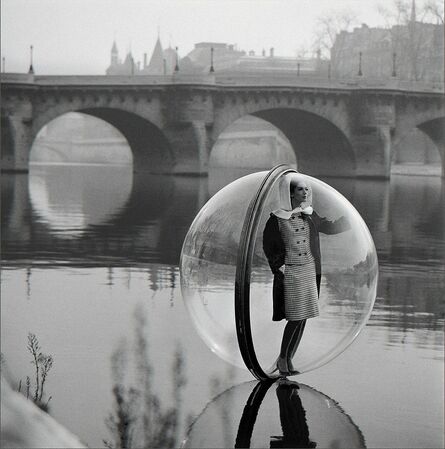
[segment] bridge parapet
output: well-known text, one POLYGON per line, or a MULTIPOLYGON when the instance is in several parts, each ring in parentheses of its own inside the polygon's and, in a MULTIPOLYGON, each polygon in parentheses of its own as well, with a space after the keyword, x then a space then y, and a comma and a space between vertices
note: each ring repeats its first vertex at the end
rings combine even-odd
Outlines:
POLYGON ((230 74, 216 75, 216 85, 249 86, 284 86, 293 87, 297 86, 306 87, 318 87, 323 88, 356 90, 369 89, 387 90, 417 92, 433 92, 444 93, 444 85, 441 83, 425 83, 395 79, 365 78, 367 77, 333 78, 310 76, 306 75, 302 76, 287 73, 274 75, 269 77, 263 74, 247 73, 243 74, 230 74))
POLYGON ((268 74, 260 73, 243 73, 229 72, 218 74, 183 74, 179 72, 172 75, 145 75, 125 76, 115 75, 111 76, 97 75, 38 75, 15 73, 0 73, 0 84, 7 85, 62 86, 66 87, 75 86, 105 86, 109 87, 126 86, 166 86, 177 85, 245 87, 249 86, 262 87, 311 87, 327 89, 346 89, 350 91, 368 89, 376 89, 382 91, 416 92, 423 93, 429 92, 434 93, 444 93, 444 85, 440 83, 425 83, 395 79, 384 79, 361 77, 341 78, 337 79, 317 76, 297 76, 293 73, 268 74))
POLYGON ((215 85, 215 78, 213 75, 190 75, 184 74, 162 75, 139 75, 135 76, 123 75, 114 75, 110 76, 96 75, 33 75, 18 73, 0 73, 0 84, 27 84, 39 86, 105 86, 109 87, 120 86, 174 85, 178 84, 193 85, 215 85))

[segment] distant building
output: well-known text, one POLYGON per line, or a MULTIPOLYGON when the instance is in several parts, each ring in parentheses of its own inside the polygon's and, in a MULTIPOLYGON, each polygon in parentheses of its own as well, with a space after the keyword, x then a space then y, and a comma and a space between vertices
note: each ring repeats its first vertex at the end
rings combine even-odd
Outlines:
POLYGON ((159 36, 149 61, 145 52, 143 65, 136 64, 130 50, 127 54, 124 61, 120 61, 117 45, 113 41, 110 57, 110 65, 106 71, 106 75, 171 75, 174 71, 178 61, 179 72, 187 74, 200 74, 209 73, 213 61, 213 68, 217 73, 231 72, 256 73, 260 72, 275 73, 282 73, 287 72, 327 76, 329 61, 322 60, 319 53, 313 58, 303 58, 275 56, 274 48, 270 48, 268 54, 264 49, 259 56, 253 51, 246 52, 238 49, 232 44, 213 42, 202 42, 195 44, 194 49, 184 57, 179 59, 176 50, 170 46, 164 51, 159 36))
POLYGON ((110 66, 106 70, 106 75, 129 75, 134 74, 135 69, 135 65, 133 57, 130 50, 128 51, 125 58, 123 63, 119 57, 118 49, 115 40, 112 46, 110 58, 110 66))
POLYGON ((240 59, 236 66, 232 67, 231 70, 242 72, 266 72, 270 74, 281 73, 296 73, 302 76, 306 75, 317 76, 328 76, 329 68, 329 61, 321 59, 320 54, 312 58, 300 58, 285 56, 275 56, 271 47, 269 56, 257 56, 251 52, 246 56, 240 59))
POLYGON ((232 72, 255 73, 279 73, 288 72, 306 74, 327 74, 328 68, 328 61, 323 61, 319 54, 314 58, 303 58, 276 56, 274 48, 270 48, 267 55, 264 49, 260 55, 256 55, 254 51, 245 52, 237 49, 233 44, 210 42, 203 42, 195 44, 194 49, 184 58, 180 62, 180 71, 187 73, 209 73, 212 60, 212 47, 213 49, 213 67, 216 73, 232 72))
POLYGON ((213 66, 216 71, 220 71, 234 66, 245 54, 245 52, 238 50, 235 46, 231 44, 212 42, 201 42, 194 45, 194 49, 183 58, 180 62, 180 70, 201 73, 208 73, 211 65, 211 53, 213 47, 213 66))
POLYGON ((415 20, 414 8, 410 22, 405 25, 396 25, 389 29, 381 28, 371 28, 364 24, 351 32, 343 31, 338 34, 331 50, 331 65, 332 75, 337 78, 358 76, 360 69, 362 77, 377 78, 394 78, 427 82, 444 82, 444 24, 421 23, 415 20))
POLYGON ((239 49, 233 44, 217 42, 204 42, 196 43, 193 50, 180 59, 175 49, 170 46, 164 51, 159 36, 149 59, 144 53, 143 64, 135 63, 132 53, 128 51, 123 62, 119 57, 116 41, 112 45, 109 66, 106 71, 106 75, 173 75, 177 64, 181 74, 208 74, 211 70, 212 64, 215 72, 221 74, 234 72, 248 74, 253 73, 270 75, 285 73, 327 78, 349 78, 359 76, 381 79, 394 78, 435 83, 444 81, 444 25, 418 22, 415 11, 415 0, 413 2, 410 21, 405 25, 396 25, 391 28, 371 28, 365 24, 356 28, 351 32, 343 31, 338 34, 331 50, 331 60, 322 59, 320 51, 312 58, 277 56, 274 47, 257 54, 252 50, 247 52, 239 49))
POLYGON ((163 49, 159 36, 158 38, 149 61, 145 52, 142 67, 140 63, 135 61, 131 52, 129 50, 123 62, 120 60, 116 42, 113 42, 110 57, 110 64, 106 71, 106 75, 165 75, 173 73, 176 62, 176 51, 170 47, 164 50, 163 49))

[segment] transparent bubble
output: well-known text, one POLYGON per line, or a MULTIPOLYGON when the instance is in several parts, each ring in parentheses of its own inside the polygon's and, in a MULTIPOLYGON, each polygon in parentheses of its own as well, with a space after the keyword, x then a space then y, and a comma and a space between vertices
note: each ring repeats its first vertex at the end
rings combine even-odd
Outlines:
POLYGON ((263 249, 263 231, 272 211, 290 208, 290 199, 287 195, 290 179, 296 177, 305 181, 309 188, 309 195, 303 206, 312 205, 315 214, 332 222, 340 222, 348 224, 334 234, 319 233, 322 275, 318 302, 319 316, 307 319, 302 339, 292 360, 293 366, 301 373, 320 367, 340 354, 357 336, 368 320, 375 300, 378 274, 378 265, 375 247, 367 226, 357 211, 339 192, 320 180, 298 173, 289 167, 282 167, 268 172, 255 173, 236 180, 219 191, 208 201, 195 218, 184 241, 180 265, 182 294, 189 314, 200 336, 213 352, 226 361, 243 368, 249 360, 256 358, 260 367, 267 373, 273 367, 279 353, 286 320, 272 321, 273 307, 272 295, 273 275, 263 249), (235 298, 241 291, 246 293, 247 327, 240 330, 240 321, 236 322, 235 298), (241 338, 246 334, 251 340, 248 356, 240 351, 236 327, 241 338))

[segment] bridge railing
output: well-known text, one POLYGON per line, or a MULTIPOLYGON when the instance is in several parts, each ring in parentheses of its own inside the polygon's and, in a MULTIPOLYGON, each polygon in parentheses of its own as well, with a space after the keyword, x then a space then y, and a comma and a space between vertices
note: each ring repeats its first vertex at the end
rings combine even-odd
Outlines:
POLYGON ((354 90, 362 89, 394 90, 420 92, 444 92, 444 82, 426 82, 403 80, 396 78, 387 79, 363 77, 341 78, 330 78, 317 75, 298 75, 294 73, 244 73, 198 74, 184 74, 180 72, 172 75, 137 75, 131 76, 119 75, 115 76, 95 75, 66 75, 62 76, 46 75, 35 76, 31 74, 15 73, 0 73, 0 80, 1 84, 14 84, 44 86, 62 86, 66 87, 73 86, 138 86, 199 85, 245 87, 295 87, 334 88, 354 90))
POLYGON ((169 85, 178 83, 185 84, 215 84, 215 79, 214 75, 188 74, 158 75, 59 75, 41 75, 35 76, 31 74, 13 73, 1 73, 0 78, 0 82, 4 84, 8 83, 44 85, 56 86, 85 85, 104 85, 108 86, 119 85, 169 85))
POLYGON ((12 73, 2 72, 0 75, 0 79, 1 83, 34 83, 33 75, 25 73, 12 73))
POLYGON ((395 78, 388 79, 378 78, 359 77, 359 76, 348 78, 332 78, 314 75, 301 75, 285 73, 266 76, 263 74, 232 74, 216 75, 216 84, 239 86, 243 85, 248 86, 278 86, 285 85, 290 86, 336 88, 360 89, 364 88, 415 91, 444 92, 444 86, 443 82, 427 82, 403 80, 395 78))

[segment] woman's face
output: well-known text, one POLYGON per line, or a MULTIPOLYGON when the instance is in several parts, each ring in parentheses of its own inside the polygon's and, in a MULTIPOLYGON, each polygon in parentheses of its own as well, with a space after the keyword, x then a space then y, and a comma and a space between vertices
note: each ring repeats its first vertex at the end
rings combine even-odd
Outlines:
POLYGON ((309 192, 309 189, 307 185, 304 181, 297 181, 294 188, 293 192, 291 195, 291 199, 294 206, 294 207, 299 205, 307 200, 309 192))

